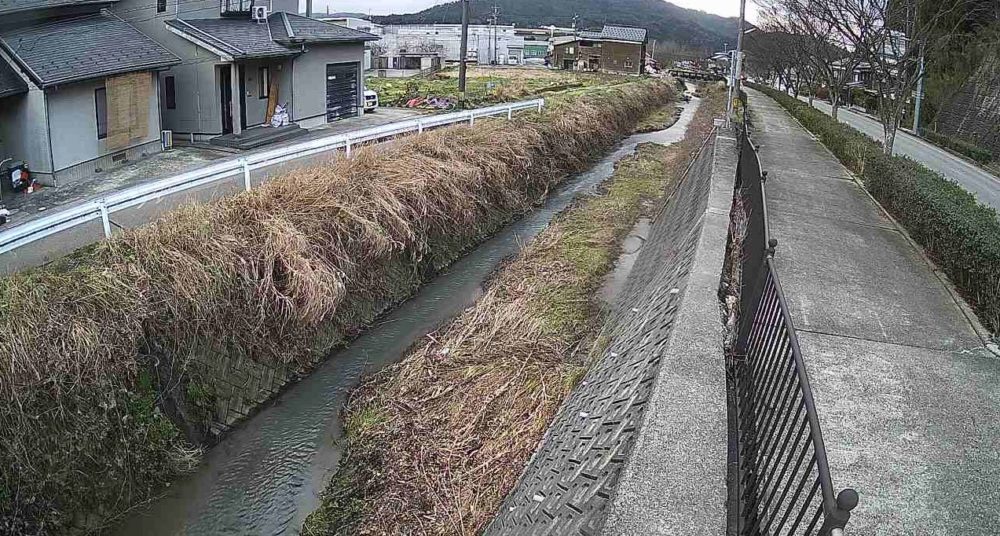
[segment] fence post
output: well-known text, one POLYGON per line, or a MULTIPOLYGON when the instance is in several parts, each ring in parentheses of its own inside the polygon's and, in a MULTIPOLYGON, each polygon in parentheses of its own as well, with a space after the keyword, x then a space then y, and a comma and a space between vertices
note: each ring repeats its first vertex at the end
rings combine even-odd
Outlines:
POLYGON ((250 167, 246 158, 241 158, 241 164, 243 171, 244 183, 245 191, 249 192, 252 188, 250 167))
POLYGON ((110 222, 109 213, 107 208, 103 202, 99 202, 98 206, 101 215, 105 238, 110 239, 112 236, 112 232, 110 222))

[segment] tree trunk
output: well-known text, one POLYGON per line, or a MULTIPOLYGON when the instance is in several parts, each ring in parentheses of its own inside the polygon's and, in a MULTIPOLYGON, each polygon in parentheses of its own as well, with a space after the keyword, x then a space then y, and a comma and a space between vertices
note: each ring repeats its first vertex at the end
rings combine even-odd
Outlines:
POLYGON ((840 105, 838 100, 834 100, 831 106, 831 117, 835 120, 839 119, 838 118, 840 105))
POLYGON ((885 140, 883 144, 884 152, 885 155, 890 156, 893 154, 893 147, 897 129, 894 125, 893 127, 884 127, 885 140))

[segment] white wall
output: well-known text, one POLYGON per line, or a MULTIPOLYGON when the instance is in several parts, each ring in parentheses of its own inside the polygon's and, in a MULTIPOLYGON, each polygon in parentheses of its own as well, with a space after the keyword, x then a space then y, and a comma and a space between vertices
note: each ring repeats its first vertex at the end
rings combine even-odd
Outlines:
POLYGON ((0 160, 7 158, 25 161, 35 173, 52 173, 51 158, 49 150, 48 127, 45 114, 45 96, 43 91, 32 86, 28 93, 0 99, 0 141, 2 145, 0 160))

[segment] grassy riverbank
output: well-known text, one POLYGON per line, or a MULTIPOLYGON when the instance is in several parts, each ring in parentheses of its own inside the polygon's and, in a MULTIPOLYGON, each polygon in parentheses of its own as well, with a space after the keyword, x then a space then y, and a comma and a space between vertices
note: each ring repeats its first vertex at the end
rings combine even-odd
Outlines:
MULTIPOLYGON (((682 142, 669 147, 642 145, 634 156, 621 160, 612 178, 597 195, 582 199, 558 218, 490 281, 481 300, 420 344, 401 362, 374 376, 354 393, 345 409, 347 449, 339 470, 324 495, 323 504, 305 523, 306 535, 356 534, 477 534, 489 521, 514 484, 563 400, 586 371, 592 356, 602 348, 601 329, 605 316, 597 293, 620 253, 621 242, 642 215, 651 215, 676 184, 724 107, 724 92, 710 90, 682 142)), ((668 123, 669 115, 657 119, 668 123)))
POLYGON ((154 495, 164 484, 197 461, 198 447, 222 409, 238 403, 251 408, 275 388, 315 365, 328 350, 358 334, 382 312, 405 299, 426 278, 530 208, 567 174, 582 170, 630 131, 647 110, 676 97, 675 89, 662 81, 644 80, 579 94, 570 101, 556 102, 544 112, 438 130, 355 151, 350 157, 287 172, 255 190, 210 204, 186 207, 144 228, 128 231, 56 264, 0 280, 0 482, 0 531, 24 534, 62 532, 69 528, 99 530, 129 507, 154 495))

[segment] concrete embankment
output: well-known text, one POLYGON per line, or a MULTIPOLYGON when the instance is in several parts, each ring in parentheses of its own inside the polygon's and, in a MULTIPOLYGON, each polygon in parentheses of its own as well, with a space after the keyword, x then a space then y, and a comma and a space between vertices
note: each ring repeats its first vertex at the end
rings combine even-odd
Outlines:
POLYGON ((540 115, 426 133, 298 172, 252 192, 211 205, 185 209, 156 224, 124 234, 54 265, 0 281, 3 373, 0 377, 0 472, 0 525, 21 533, 51 532, 70 527, 99 529, 126 508, 159 492, 161 485, 198 460, 198 448, 254 410, 288 382, 313 368, 329 350, 356 336, 387 309, 409 297, 422 282, 531 207, 567 175, 582 170, 629 131, 639 117, 674 94, 666 82, 644 81, 582 94, 540 115))

